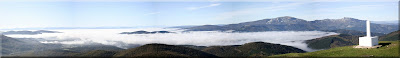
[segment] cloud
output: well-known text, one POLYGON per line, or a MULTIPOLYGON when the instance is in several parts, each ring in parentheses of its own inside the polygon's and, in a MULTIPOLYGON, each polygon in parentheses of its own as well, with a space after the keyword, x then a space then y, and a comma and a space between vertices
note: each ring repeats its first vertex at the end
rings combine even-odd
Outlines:
POLYGON ((107 45, 114 45, 119 46, 118 42, 122 42, 128 44, 138 44, 140 45, 152 43, 160 43, 178 45, 193 45, 203 46, 226 45, 240 45, 246 43, 260 41, 280 44, 292 46, 297 47, 304 50, 308 49, 306 44, 301 42, 307 40, 317 38, 325 36, 337 34, 337 33, 328 32, 314 31, 277 31, 259 32, 237 33, 230 33, 211 31, 204 31, 186 32, 182 32, 183 30, 176 29, 172 29, 166 28, 168 29, 156 28, 152 28, 148 29, 82 29, 60 30, 51 30, 54 31, 64 32, 62 33, 47 33, 36 35, 5 35, 15 38, 42 38, 48 41, 40 41, 43 43, 50 43, 73 44, 83 44, 86 42, 90 42, 101 43, 107 45), (118 34, 122 32, 126 32, 139 31, 139 30, 152 31, 166 30, 167 31, 175 32, 177 33, 161 34, 133 34, 129 35, 123 34, 118 34))
POLYGON ((204 8, 213 7, 221 5, 221 3, 215 3, 213 4, 212 4, 205 6, 193 7, 189 7, 185 9, 191 10, 195 10, 204 8))
POLYGON ((215 19, 221 20, 230 19, 237 16, 247 15, 261 13, 270 12, 284 10, 293 9, 296 7, 294 6, 299 6, 310 2, 295 2, 297 3, 293 3, 281 5, 268 7, 260 8, 249 8, 242 10, 234 11, 230 12, 226 12, 221 14, 217 16, 216 17, 215 19))
POLYGON ((147 13, 143 15, 153 15, 161 13, 162 12, 153 12, 151 13, 147 13))

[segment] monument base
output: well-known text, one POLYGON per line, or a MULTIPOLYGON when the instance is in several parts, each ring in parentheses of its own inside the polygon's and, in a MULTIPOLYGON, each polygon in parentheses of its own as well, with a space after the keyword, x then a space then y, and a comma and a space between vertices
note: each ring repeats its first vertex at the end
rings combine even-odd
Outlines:
POLYGON ((371 47, 377 45, 378 45, 378 41, 379 43, 378 38, 377 36, 373 37, 366 36, 364 37, 359 37, 359 46, 367 46, 371 47))
POLYGON ((352 48, 358 48, 365 49, 369 49, 378 48, 382 46, 382 45, 369 46, 361 46, 357 45, 359 46, 355 46, 352 48))

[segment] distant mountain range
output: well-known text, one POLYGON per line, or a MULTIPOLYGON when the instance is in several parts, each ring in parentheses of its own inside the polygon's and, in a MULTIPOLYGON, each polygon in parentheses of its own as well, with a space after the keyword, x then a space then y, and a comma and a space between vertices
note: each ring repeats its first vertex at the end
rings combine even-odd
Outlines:
POLYGON ((27 51, 41 50, 52 49, 60 48, 62 46, 59 44, 45 44, 38 42, 40 41, 35 41, 34 39, 24 38, 13 38, 2 35, 0 35, 1 45, 1 52, 2 56, 6 56, 15 54, 27 51))
POLYGON ((37 31, 13 31, 1 32, 0 34, 6 35, 17 34, 31 35, 33 35, 45 33, 61 33, 63 32, 53 31, 43 30, 39 30, 37 31))
POLYGON ((133 27, 38 27, 24 28, 4 28, 0 29, 1 30, 42 30, 57 29, 126 29, 141 28, 155 28, 168 27, 166 26, 135 26, 133 27))
MULTIPOLYGON (((189 29, 186 31, 223 31, 234 30, 234 32, 249 32, 268 31, 304 31, 323 30, 335 30, 342 29, 351 30, 364 31, 365 33, 365 20, 361 20, 353 18, 349 18, 347 17, 339 19, 326 19, 322 20, 308 21, 301 19, 300 19, 293 17, 287 16, 283 16, 285 17, 281 17, 269 19, 265 19, 254 21, 240 23, 234 24, 222 25, 208 25, 198 26, 187 28, 185 29, 189 29)), ((379 24, 371 23, 371 31, 377 33, 389 33, 393 31, 395 31, 399 29, 397 25, 391 25, 379 24)))

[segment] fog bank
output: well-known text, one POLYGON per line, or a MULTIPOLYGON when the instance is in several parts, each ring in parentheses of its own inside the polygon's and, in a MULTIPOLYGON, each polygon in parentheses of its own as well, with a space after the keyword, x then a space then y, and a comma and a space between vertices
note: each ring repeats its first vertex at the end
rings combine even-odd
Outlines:
POLYGON ((140 45, 152 43, 160 43, 176 45, 192 45, 203 46, 226 45, 239 45, 251 42, 260 41, 279 44, 293 46, 302 49, 306 51, 312 51, 312 49, 307 48, 307 45, 302 41, 320 37, 337 34, 332 32, 312 31, 276 31, 258 32, 236 33, 221 32, 211 31, 203 31, 181 32, 184 30, 174 29, 150 28, 146 29, 80 29, 58 30, 50 30, 53 31, 58 31, 64 33, 47 33, 35 35, 6 35, 15 38, 43 38, 39 40, 43 43, 49 43, 72 44, 83 44, 86 42, 92 42, 99 43, 107 45, 114 45, 123 48, 128 48, 124 45, 133 44, 138 44, 140 45), (139 30, 150 31, 170 31, 176 33, 156 34, 118 34, 124 32, 128 32, 141 31, 139 30))

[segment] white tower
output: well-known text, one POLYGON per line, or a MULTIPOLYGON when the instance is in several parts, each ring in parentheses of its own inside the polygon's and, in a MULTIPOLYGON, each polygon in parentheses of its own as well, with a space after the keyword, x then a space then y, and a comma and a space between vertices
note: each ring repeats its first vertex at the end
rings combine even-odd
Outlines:
POLYGON ((366 36, 362 37, 359 37, 359 46, 370 47, 377 45, 378 45, 378 37, 377 36, 373 37, 371 37, 370 26, 370 22, 368 19, 366 22, 366 36))

